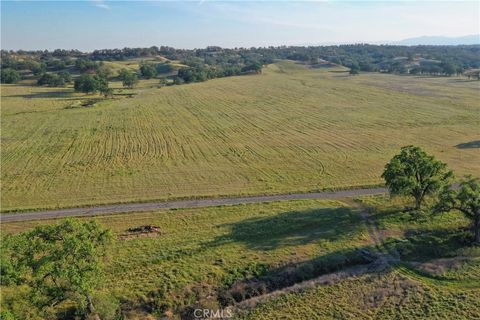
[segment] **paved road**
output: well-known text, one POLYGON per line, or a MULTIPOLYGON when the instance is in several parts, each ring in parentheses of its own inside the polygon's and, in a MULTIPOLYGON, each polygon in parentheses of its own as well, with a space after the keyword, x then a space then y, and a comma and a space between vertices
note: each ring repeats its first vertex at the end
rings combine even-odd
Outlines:
POLYGON ((141 212, 165 209, 193 208, 226 205, 231 205, 289 200, 318 199, 336 199, 348 197, 353 197, 369 195, 384 194, 388 190, 384 188, 371 188, 367 189, 357 189, 327 192, 286 194, 261 196, 253 196, 211 199, 183 200, 159 202, 107 205, 81 208, 60 209, 30 212, 22 212, 1 214, 1 223, 9 222, 49 219, 77 216, 86 216, 105 215, 118 213, 141 212))

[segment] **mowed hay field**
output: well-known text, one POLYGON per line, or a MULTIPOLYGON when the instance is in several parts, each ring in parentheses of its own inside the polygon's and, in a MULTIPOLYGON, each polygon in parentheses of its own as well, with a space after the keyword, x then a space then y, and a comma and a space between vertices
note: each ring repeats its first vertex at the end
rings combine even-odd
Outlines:
POLYGON ((311 191, 327 188, 345 188, 379 184, 383 165, 404 145, 417 144, 447 163, 459 175, 480 173, 480 149, 469 147, 479 140, 479 97, 478 82, 452 78, 427 78, 374 74, 351 76, 341 68, 309 68, 286 60, 266 67, 261 75, 231 77, 193 84, 159 88, 155 80, 140 82, 133 98, 100 99, 93 107, 72 107, 91 97, 75 94, 71 88, 43 88, 27 85, 2 85, 1 137, 2 141, 2 210, 56 207, 182 197, 311 191))

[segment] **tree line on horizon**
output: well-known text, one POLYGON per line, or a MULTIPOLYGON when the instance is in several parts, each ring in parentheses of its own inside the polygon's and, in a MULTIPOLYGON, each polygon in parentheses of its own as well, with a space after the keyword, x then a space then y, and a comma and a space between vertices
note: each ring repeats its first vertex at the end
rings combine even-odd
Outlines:
MULTIPOLYGON (((310 65, 315 65, 324 61, 348 67, 352 75, 361 72, 380 72, 398 74, 424 74, 442 76, 460 75, 467 71, 469 77, 474 76, 480 80, 479 72, 471 74, 471 70, 480 69, 480 45, 450 46, 403 46, 358 44, 354 45, 299 47, 288 46, 255 48, 241 48, 227 49, 213 46, 202 49, 177 49, 166 46, 145 48, 104 49, 86 53, 76 50, 32 51, 1 51, 1 83, 14 83, 20 80, 26 70, 39 77, 38 85, 61 86, 72 81, 68 73, 95 74, 98 78, 107 79, 113 75, 103 61, 120 61, 136 58, 148 58, 162 56, 169 60, 179 61, 183 67, 178 68, 176 76, 172 78, 171 84, 178 84, 204 81, 215 78, 252 73, 260 73, 263 65, 269 64, 279 59, 295 60, 310 65)), ((155 78, 159 74, 172 72, 174 69, 167 63, 142 62, 136 75, 146 79, 155 78)), ((127 81, 129 88, 132 82, 127 81)))

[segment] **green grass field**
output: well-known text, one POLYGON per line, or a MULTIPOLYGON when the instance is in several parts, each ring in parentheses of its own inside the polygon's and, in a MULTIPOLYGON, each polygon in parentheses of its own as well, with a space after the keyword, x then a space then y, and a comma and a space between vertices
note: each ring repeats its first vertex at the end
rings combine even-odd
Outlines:
MULTIPOLYGON (((121 237, 129 228, 152 224, 160 228, 159 235, 122 237, 114 243, 105 262, 106 278, 100 289, 100 293, 122 302, 122 307, 130 319, 147 317, 146 314, 169 315, 176 319, 192 306, 218 308, 231 301, 224 297, 247 300, 252 277, 265 285, 264 293, 324 274, 360 265, 358 249, 376 250, 367 226, 358 209, 339 201, 290 201, 222 207, 118 215, 95 218, 104 226, 112 229, 117 237, 121 237)), ((299 293, 281 295, 239 315, 248 319, 280 319, 373 318, 388 318, 396 314, 406 318, 429 318, 448 319, 455 315, 461 318, 471 318, 480 306, 480 248, 466 245, 462 242, 467 222, 461 215, 454 213, 431 217, 427 215, 418 217, 400 209, 404 202, 390 202, 383 198, 363 198, 364 205, 372 208, 371 219, 377 224, 385 243, 385 250, 399 252, 401 263, 393 265, 383 272, 374 272, 351 277, 299 293)), ((3 303, 21 309, 21 289, 3 288, 3 303)), ((3 234, 23 231, 41 223, 52 223, 53 221, 26 222, 1 224, 3 234)))
MULTIPOLYGON (((95 218, 104 226, 112 229, 116 235, 124 234, 128 228, 149 225, 160 226, 161 234, 155 237, 143 237, 117 241, 111 249, 105 268, 107 274, 104 291, 143 309, 152 304, 164 311, 173 310, 176 315, 184 305, 189 305, 203 294, 212 293, 214 289, 226 287, 244 278, 262 274, 270 269, 290 263, 300 263, 322 256, 367 245, 369 240, 360 216, 341 203, 333 201, 298 201, 186 210, 119 215, 95 218)), ((2 233, 20 232, 40 223, 50 223, 54 221, 31 222, 2 224, 2 233)))
POLYGON ((412 280, 398 272, 393 271, 379 275, 365 275, 346 280, 329 286, 325 286, 299 293, 285 295, 275 300, 260 306, 238 318, 259 320, 274 319, 429 319, 473 319, 477 317, 480 309, 479 290, 450 290, 440 286, 427 285, 421 282, 412 280))
POLYGON ((82 101, 95 98, 73 93, 72 88, 45 88, 29 85, 28 80, 18 85, 2 85, 1 135, 2 143, 2 210, 72 206, 183 197, 292 192, 379 184, 382 169, 387 160, 404 145, 417 144, 447 163, 458 175, 479 173, 480 167, 479 148, 460 148, 455 146, 478 140, 478 83, 455 78, 432 78, 408 77, 380 74, 363 74, 353 77, 341 69, 313 69, 285 61, 266 67, 262 75, 231 77, 187 85, 159 88, 156 80, 141 81, 132 98, 98 99, 93 107, 79 107, 82 101))
POLYGON ((480 247, 465 245, 463 238, 466 234, 466 222, 461 215, 452 213, 438 216, 422 215, 418 217, 400 209, 402 202, 391 202, 381 198, 366 198, 361 201, 373 210, 369 217, 378 227, 386 250, 400 254, 400 262, 380 273, 369 273, 294 293, 283 294, 251 309, 244 310, 239 316, 240 319, 402 319, 469 319, 476 318, 480 309, 480 247))

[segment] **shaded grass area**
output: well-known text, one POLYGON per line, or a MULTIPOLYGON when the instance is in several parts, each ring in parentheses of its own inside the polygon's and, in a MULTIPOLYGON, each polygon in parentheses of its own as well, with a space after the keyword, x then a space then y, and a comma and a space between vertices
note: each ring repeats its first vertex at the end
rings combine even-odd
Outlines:
POLYGON ((471 245, 471 236, 469 228, 469 220, 456 211, 442 214, 432 214, 426 208, 424 212, 403 209, 409 206, 409 202, 400 197, 391 199, 386 196, 376 196, 374 197, 363 197, 360 201, 371 210, 370 216, 382 233, 386 250, 395 249, 403 260, 416 261, 423 261, 434 258, 443 258, 480 255, 480 248, 471 245))
POLYGON ((470 290, 466 291, 448 290, 441 287, 431 286, 412 280, 401 273, 393 271, 382 274, 365 275, 346 280, 336 284, 321 287, 301 293, 285 295, 269 303, 263 304, 248 313, 237 317, 241 319, 472 319, 477 317, 480 307, 479 290, 470 290))
POLYGON ((472 141, 464 143, 463 143, 456 145, 456 147, 461 149, 476 148, 480 148, 480 140, 476 140, 478 141, 472 141))
POLYGON ((404 199, 388 199, 384 197, 368 197, 359 200, 370 210, 370 219, 377 226, 382 239, 381 249, 399 258, 398 262, 391 262, 391 266, 383 272, 352 277, 351 279, 297 293, 289 293, 258 306, 251 310, 244 311, 238 316, 242 319, 317 319, 367 319, 408 318, 469 319, 478 315, 480 308, 480 248, 471 245, 470 236, 467 231, 468 221, 456 212, 435 216, 400 209, 407 203, 404 199))
MULTIPOLYGON (((281 270, 313 260, 323 261, 326 266, 333 265, 334 257, 341 259, 339 250, 353 250, 368 244, 368 236, 360 216, 340 202, 332 201, 290 201, 264 204, 253 204, 236 206, 110 216, 95 218, 102 224, 112 229, 119 236, 129 229, 144 225, 155 225, 161 230, 157 236, 118 241, 110 250, 110 257, 106 262, 106 278, 103 289, 121 301, 125 312, 143 312, 159 314, 181 314, 188 311, 188 307, 200 302, 219 306, 218 292, 229 288, 239 281, 274 274, 282 274, 281 270)), ((34 222, 2 224, 2 232, 6 233, 22 231, 42 223, 51 223, 51 220, 34 222)), ((305 277, 311 276, 307 267, 305 277)))
POLYGON ((351 77, 341 69, 311 69, 286 60, 266 67, 262 75, 233 77, 186 85, 158 88, 158 80, 142 80, 134 90, 120 88, 120 82, 111 82, 117 93, 129 96, 100 101, 89 107, 77 107, 91 98, 74 93, 72 88, 42 88, 25 83, 18 85, 2 85, 2 156, 2 210, 60 207, 187 197, 314 191, 322 189, 376 185, 385 162, 403 145, 417 144, 447 163, 459 175, 480 171, 478 148, 455 147, 478 140, 478 88, 472 85, 454 82, 447 78, 424 79, 389 75, 367 74, 351 77))
MULTIPOLYGON (((194 308, 223 308, 327 274, 348 268, 373 263, 376 248, 358 208, 352 209, 343 202, 304 200, 222 207, 117 215, 96 218, 101 224, 112 229, 120 238, 111 248, 109 257, 106 261, 106 278, 100 289, 104 296, 119 302, 127 318, 167 315, 175 319, 190 319, 194 308), (148 225, 155 226, 155 233, 150 237, 122 237, 125 233, 148 225)), ((395 315, 407 318, 451 318, 454 314, 466 319, 475 314, 480 305, 479 294, 480 248, 469 246, 466 234, 467 221, 458 214, 452 213, 439 216, 420 215, 400 209, 406 202, 402 199, 390 199, 383 197, 361 198, 362 205, 370 208, 370 217, 381 233, 385 250, 400 257, 399 263, 394 262, 382 272, 356 276, 300 293, 289 293, 238 315, 245 319, 352 318, 390 318, 395 315)), ((2 224, 2 233, 19 232, 50 221, 27 222, 2 224)), ((4 291, 4 302, 15 298, 16 291, 10 288, 4 291)))

